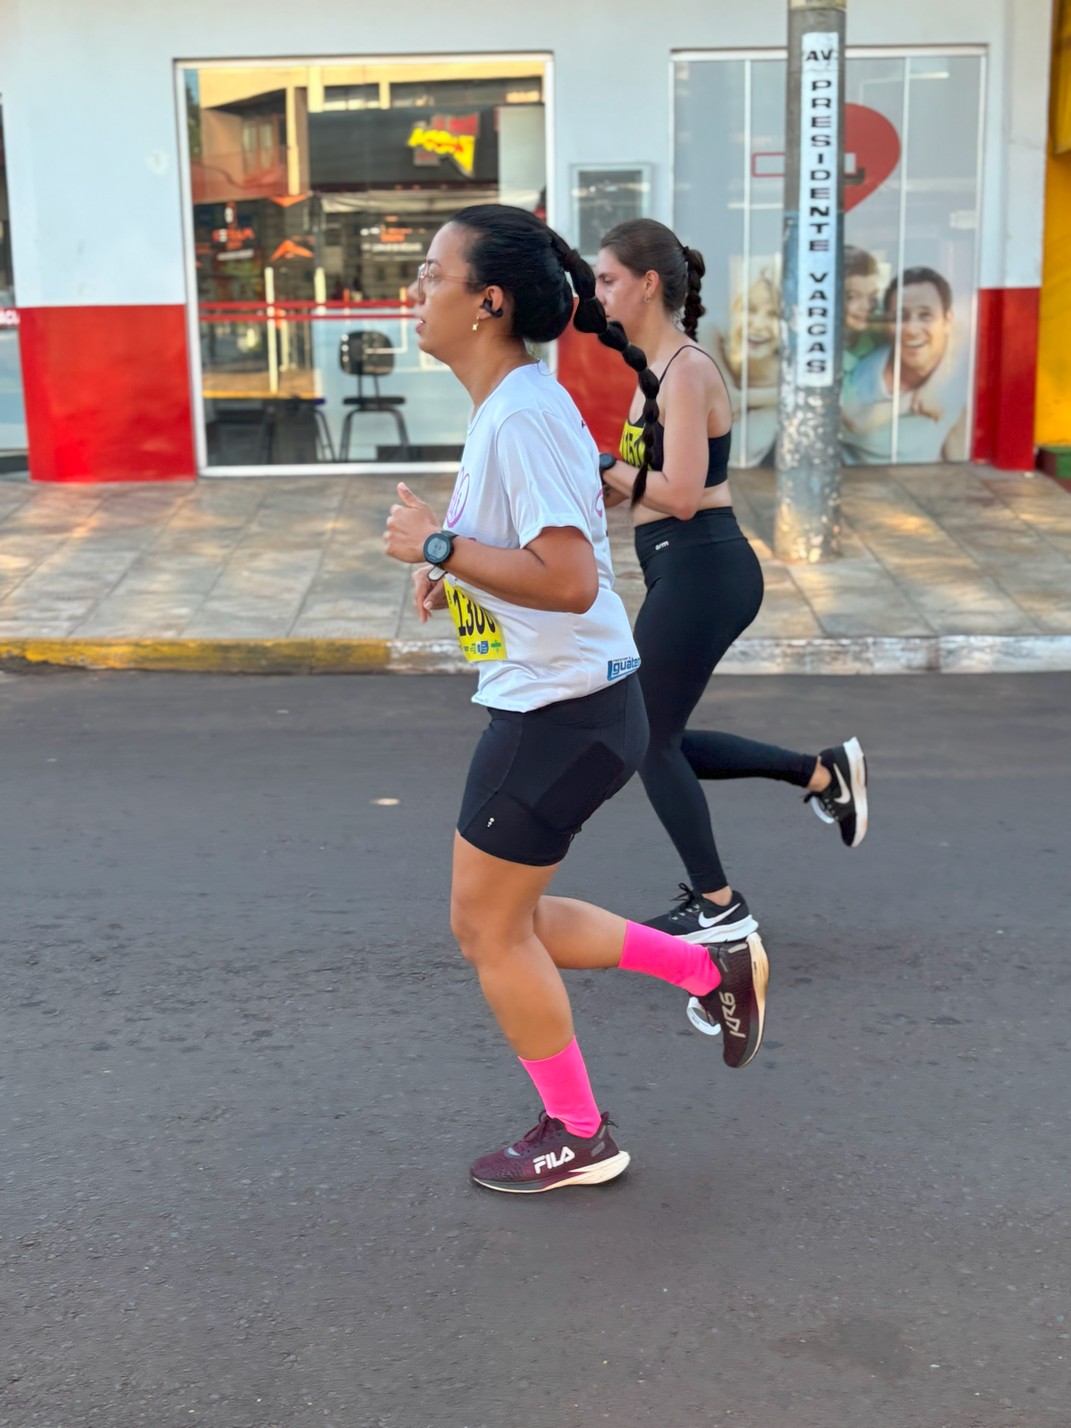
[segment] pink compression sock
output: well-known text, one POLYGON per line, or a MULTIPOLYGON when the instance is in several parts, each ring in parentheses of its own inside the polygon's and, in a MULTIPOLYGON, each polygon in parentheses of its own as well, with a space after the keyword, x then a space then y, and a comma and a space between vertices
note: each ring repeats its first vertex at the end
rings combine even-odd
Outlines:
POLYGON ((627 922, 625 938, 619 965, 622 969, 651 975, 676 985, 696 996, 705 995, 714 989, 720 981, 720 974, 710 957, 706 946, 687 941, 633 922, 627 922))
POLYGON ((531 1061, 518 1058, 534 1083, 548 1114, 562 1121, 573 1135, 588 1137, 594 1135, 601 1123, 601 1115, 594 1098, 583 1058, 575 1037, 562 1051, 549 1058, 531 1061))

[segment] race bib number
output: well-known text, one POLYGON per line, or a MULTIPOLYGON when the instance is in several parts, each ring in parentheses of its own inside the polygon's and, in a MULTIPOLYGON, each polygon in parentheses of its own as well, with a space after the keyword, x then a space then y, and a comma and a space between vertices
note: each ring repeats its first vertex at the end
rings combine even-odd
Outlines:
POLYGON ((455 625, 461 649, 468 662, 496 661, 506 658, 506 647, 502 631, 493 617, 466 592, 455 584, 447 583, 445 589, 447 603, 455 625))
POLYGON ((627 464, 638 468, 642 465, 645 453, 645 448, 643 440, 643 427, 625 422, 623 429, 619 449, 620 458, 627 464))

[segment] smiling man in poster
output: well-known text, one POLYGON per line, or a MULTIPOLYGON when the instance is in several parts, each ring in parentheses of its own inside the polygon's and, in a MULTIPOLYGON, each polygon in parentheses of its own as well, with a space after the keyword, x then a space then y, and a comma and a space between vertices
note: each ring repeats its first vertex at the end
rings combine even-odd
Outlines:
POLYGON ((884 308, 892 339, 861 359, 846 376, 842 392, 842 436, 844 460, 849 464, 926 463, 966 459, 967 352, 955 321, 952 290, 946 278, 929 267, 913 267, 904 273, 902 282, 894 279, 885 295, 884 308))

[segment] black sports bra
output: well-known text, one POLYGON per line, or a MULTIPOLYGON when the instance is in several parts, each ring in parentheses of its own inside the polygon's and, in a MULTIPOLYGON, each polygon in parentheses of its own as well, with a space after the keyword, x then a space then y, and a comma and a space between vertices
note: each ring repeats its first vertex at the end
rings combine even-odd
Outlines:
MULTIPOLYGON (((711 488, 725 483, 728 478, 728 461, 731 442, 731 430, 714 437, 708 437, 708 466, 704 488, 711 488)), ((626 463, 638 468, 642 463, 644 450, 642 425, 625 420, 619 447, 620 458, 626 463)), ((656 425, 650 468, 659 471, 663 470, 664 454, 664 424, 659 420, 656 425)), ((665 366, 659 380, 663 380, 672 362, 692 344, 685 344, 674 353, 665 366)))

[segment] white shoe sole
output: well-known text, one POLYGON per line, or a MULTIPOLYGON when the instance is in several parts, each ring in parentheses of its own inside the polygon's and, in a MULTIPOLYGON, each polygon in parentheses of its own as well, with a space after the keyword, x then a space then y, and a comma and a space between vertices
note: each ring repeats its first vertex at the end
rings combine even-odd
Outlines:
MULTIPOLYGON (((856 831, 851 847, 858 847, 865 837, 868 829, 868 811, 866 761, 858 739, 853 737, 843 745, 849 764, 850 790, 854 801, 856 813, 856 831)), ((837 820, 826 812, 818 801, 814 800, 810 805, 818 819, 828 825, 837 825, 837 820)))
POLYGON ((750 1056, 735 1069, 741 1069, 752 1061, 761 1048, 764 1037, 766 1000, 769 981, 769 966, 768 957, 761 939, 757 934, 747 938, 751 956, 752 973, 757 992, 759 1032, 755 1046, 750 1056))
POLYGON ((722 924, 708 928, 701 928, 692 934, 681 934, 682 940, 704 945, 713 945, 731 941, 739 941, 758 931, 758 924, 754 917, 750 915, 734 923, 722 924))
POLYGON ((698 999, 693 996, 688 1003, 687 1016, 691 1026, 705 1036, 714 1037, 721 1034, 721 1028, 719 1024, 709 1022, 698 999))
POLYGON ((868 809, 866 761, 858 739, 853 737, 844 746, 849 762, 852 795, 855 803, 856 821, 855 835, 850 847, 858 847, 865 837, 868 829, 868 809))
POLYGON ((604 1183, 616 1178, 624 1172, 630 1163, 629 1152, 620 1152, 604 1161, 594 1164, 565 1179, 542 1184, 534 1183, 514 1187, 473 1178, 473 1182, 498 1193, 519 1194, 539 1194, 563 1188, 604 1183))

